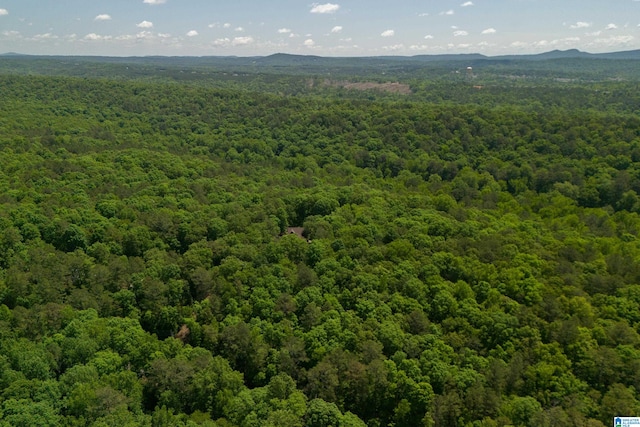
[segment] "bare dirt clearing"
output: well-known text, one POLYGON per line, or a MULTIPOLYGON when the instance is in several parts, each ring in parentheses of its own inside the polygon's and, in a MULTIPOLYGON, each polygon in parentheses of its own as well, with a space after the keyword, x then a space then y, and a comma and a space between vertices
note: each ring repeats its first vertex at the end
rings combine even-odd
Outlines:
POLYGON ((403 94, 407 95, 412 93, 411 89, 409 85, 396 82, 387 82, 383 83, 369 82, 360 82, 338 81, 330 81, 328 80, 323 83, 327 86, 338 87, 354 90, 375 90, 393 93, 403 94))

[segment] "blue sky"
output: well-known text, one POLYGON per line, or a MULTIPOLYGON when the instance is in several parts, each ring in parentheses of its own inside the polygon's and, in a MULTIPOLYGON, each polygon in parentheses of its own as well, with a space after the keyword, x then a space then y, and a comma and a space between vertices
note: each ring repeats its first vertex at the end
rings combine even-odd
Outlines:
POLYGON ((318 3, 295 0, 252 1, 247 0, 36 0, 0 0, 0 52, 39 54, 135 56, 140 55, 235 55, 242 56, 267 55, 278 52, 332 56, 407 55, 456 53, 482 53, 488 55, 536 53, 557 49, 575 48, 592 53, 640 49, 640 0, 437 0, 425 1, 407 0, 334 0, 318 3))

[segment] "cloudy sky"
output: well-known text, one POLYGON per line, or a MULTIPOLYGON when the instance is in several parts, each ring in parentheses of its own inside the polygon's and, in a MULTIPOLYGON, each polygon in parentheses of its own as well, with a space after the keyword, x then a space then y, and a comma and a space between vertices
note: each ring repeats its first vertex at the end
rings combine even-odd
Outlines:
POLYGON ((336 0, 315 3, 297 0, 65 0, 0 0, 0 51, 33 54, 96 55, 130 56, 139 55, 267 55, 278 52, 332 56, 406 55, 452 53, 482 53, 488 55, 543 52, 555 49, 575 48, 592 53, 640 49, 640 0, 336 0))

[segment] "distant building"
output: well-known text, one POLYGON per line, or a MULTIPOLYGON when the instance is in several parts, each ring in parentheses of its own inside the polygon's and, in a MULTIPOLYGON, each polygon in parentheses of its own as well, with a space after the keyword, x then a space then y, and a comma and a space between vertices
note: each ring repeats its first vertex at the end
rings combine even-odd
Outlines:
POLYGON ((304 234, 304 228, 302 227, 288 227, 286 231, 286 234, 294 234, 298 236, 299 237, 304 239, 303 232, 304 234))

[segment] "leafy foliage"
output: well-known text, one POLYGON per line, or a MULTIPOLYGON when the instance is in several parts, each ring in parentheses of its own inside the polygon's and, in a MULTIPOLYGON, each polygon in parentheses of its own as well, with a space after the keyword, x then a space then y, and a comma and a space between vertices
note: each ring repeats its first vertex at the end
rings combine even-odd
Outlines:
POLYGON ((533 88, 504 86, 481 95, 466 82, 438 86, 457 102, 424 103, 419 88, 413 98, 349 96, 328 91, 296 96, 224 86, 131 80, 8 75, 0 75, 0 323, 0 424, 5 425, 404 426, 607 425, 612 416, 639 412, 639 338, 640 121, 628 101, 635 83, 609 82, 611 108, 602 108, 596 92, 570 85, 558 92, 554 83, 533 88), (583 90, 588 103, 576 109, 575 92, 583 90), (541 104, 523 106, 523 91, 541 104))

